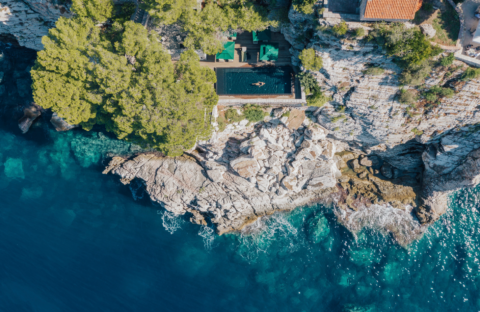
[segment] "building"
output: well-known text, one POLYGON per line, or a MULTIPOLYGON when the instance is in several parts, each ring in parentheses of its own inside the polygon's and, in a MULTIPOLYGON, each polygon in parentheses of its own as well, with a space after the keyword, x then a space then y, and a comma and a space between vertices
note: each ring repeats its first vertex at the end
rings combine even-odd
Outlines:
POLYGON ((376 21, 399 22, 403 22, 411 20, 415 18, 415 13, 422 7, 422 0, 362 0, 360 7, 360 21, 376 21))

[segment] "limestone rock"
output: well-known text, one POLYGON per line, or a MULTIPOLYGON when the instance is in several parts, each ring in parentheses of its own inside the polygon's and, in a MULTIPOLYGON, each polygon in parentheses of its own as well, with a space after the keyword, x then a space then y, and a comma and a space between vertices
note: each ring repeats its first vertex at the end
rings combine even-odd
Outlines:
POLYGON ((19 127, 22 132, 23 133, 27 133, 33 123, 41 114, 41 108, 37 105, 35 103, 31 103, 31 105, 25 108, 24 111, 24 115, 19 121, 19 127))
POLYGON ((420 28, 423 34, 425 34, 428 38, 432 38, 435 37, 436 33, 436 31, 432 25, 430 24, 422 24, 421 23, 420 28))
POLYGON ((57 115, 57 113, 53 113, 52 117, 51 117, 50 121, 57 131, 67 131, 77 127, 76 125, 72 125, 68 124, 65 120, 57 115))
POLYGON ((254 157, 248 156, 241 156, 230 162, 230 166, 242 177, 247 178, 256 176, 258 172, 260 169, 260 167, 257 161, 254 157))

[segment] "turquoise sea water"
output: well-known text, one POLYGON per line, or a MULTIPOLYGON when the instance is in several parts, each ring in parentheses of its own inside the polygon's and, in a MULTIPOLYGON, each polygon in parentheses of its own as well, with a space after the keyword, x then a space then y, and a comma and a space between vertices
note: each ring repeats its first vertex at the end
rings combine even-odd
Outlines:
POLYGON ((331 210, 320 206, 302 208, 288 214, 278 214, 261 222, 257 233, 251 236, 230 235, 216 236, 210 228, 190 224, 182 218, 174 217, 150 202, 140 189, 123 186, 114 175, 101 175, 108 152, 124 153, 132 151, 131 147, 97 132, 88 133, 76 130, 65 133, 56 133, 46 121, 40 119, 26 135, 20 134, 15 121, 5 115, 0 115, 0 311, 25 311, 46 312, 69 311, 199 311, 252 311, 476 311, 480 310, 479 242, 480 238, 479 188, 459 192, 453 197, 449 213, 433 226, 422 239, 406 249, 395 244, 389 236, 367 229, 356 238, 337 223, 331 210))

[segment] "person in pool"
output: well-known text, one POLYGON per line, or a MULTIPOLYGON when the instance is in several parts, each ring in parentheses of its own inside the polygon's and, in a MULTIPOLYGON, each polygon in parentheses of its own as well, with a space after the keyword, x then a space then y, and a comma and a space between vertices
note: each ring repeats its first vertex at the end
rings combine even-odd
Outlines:
POLYGON ((258 82, 256 83, 252 83, 253 86, 256 86, 260 87, 265 85, 265 82, 258 82))

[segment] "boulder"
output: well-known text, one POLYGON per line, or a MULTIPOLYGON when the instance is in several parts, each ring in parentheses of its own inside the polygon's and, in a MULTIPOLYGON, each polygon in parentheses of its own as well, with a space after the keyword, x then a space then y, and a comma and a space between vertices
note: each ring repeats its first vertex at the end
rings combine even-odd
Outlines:
POLYGON ((256 159, 250 156, 240 156, 230 162, 230 166, 242 177, 247 178, 256 176, 257 174, 260 169, 260 167, 256 159))
POLYGON ((207 170, 207 174, 210 178, 211 180, 215 182, 219 182, 223 181, 223 177, 224 171, 218 170, 207 170))
POLYGON ((380 161, 378 157, 374 155, 369 155, 371 156, 362 156, 360 159, 360 164, 364 166, 371 167, 377 167, 380 163, 380 161))
POLYGON ((285 108, 281 107, 283 108, 277 108, 272 110, 272 113, 275 118, 281 118, 285 110, 285 108))
POLYGON ((24 109, 24 116, 20 119, 18 124, 20 129, 24 134, 27 133, 33 123, 41 114, 41 107, 35 104, 36 103, 31 103, 31 105, 25 108, 24 109))
POLYGON ((68 124, 65 120, 57 115, 57 113, 53 113, 52 117, 51 117, 50 121, 57 131, 68 131, 78 126, 76 125, 72 125, 68 124))
POLYGON ((436 31, 432 25, 430 24, 423 24, 421 25, 420 26, 421 32, 424 34, 429 38, 431 38, 435 37, 436 33, 436 31))

